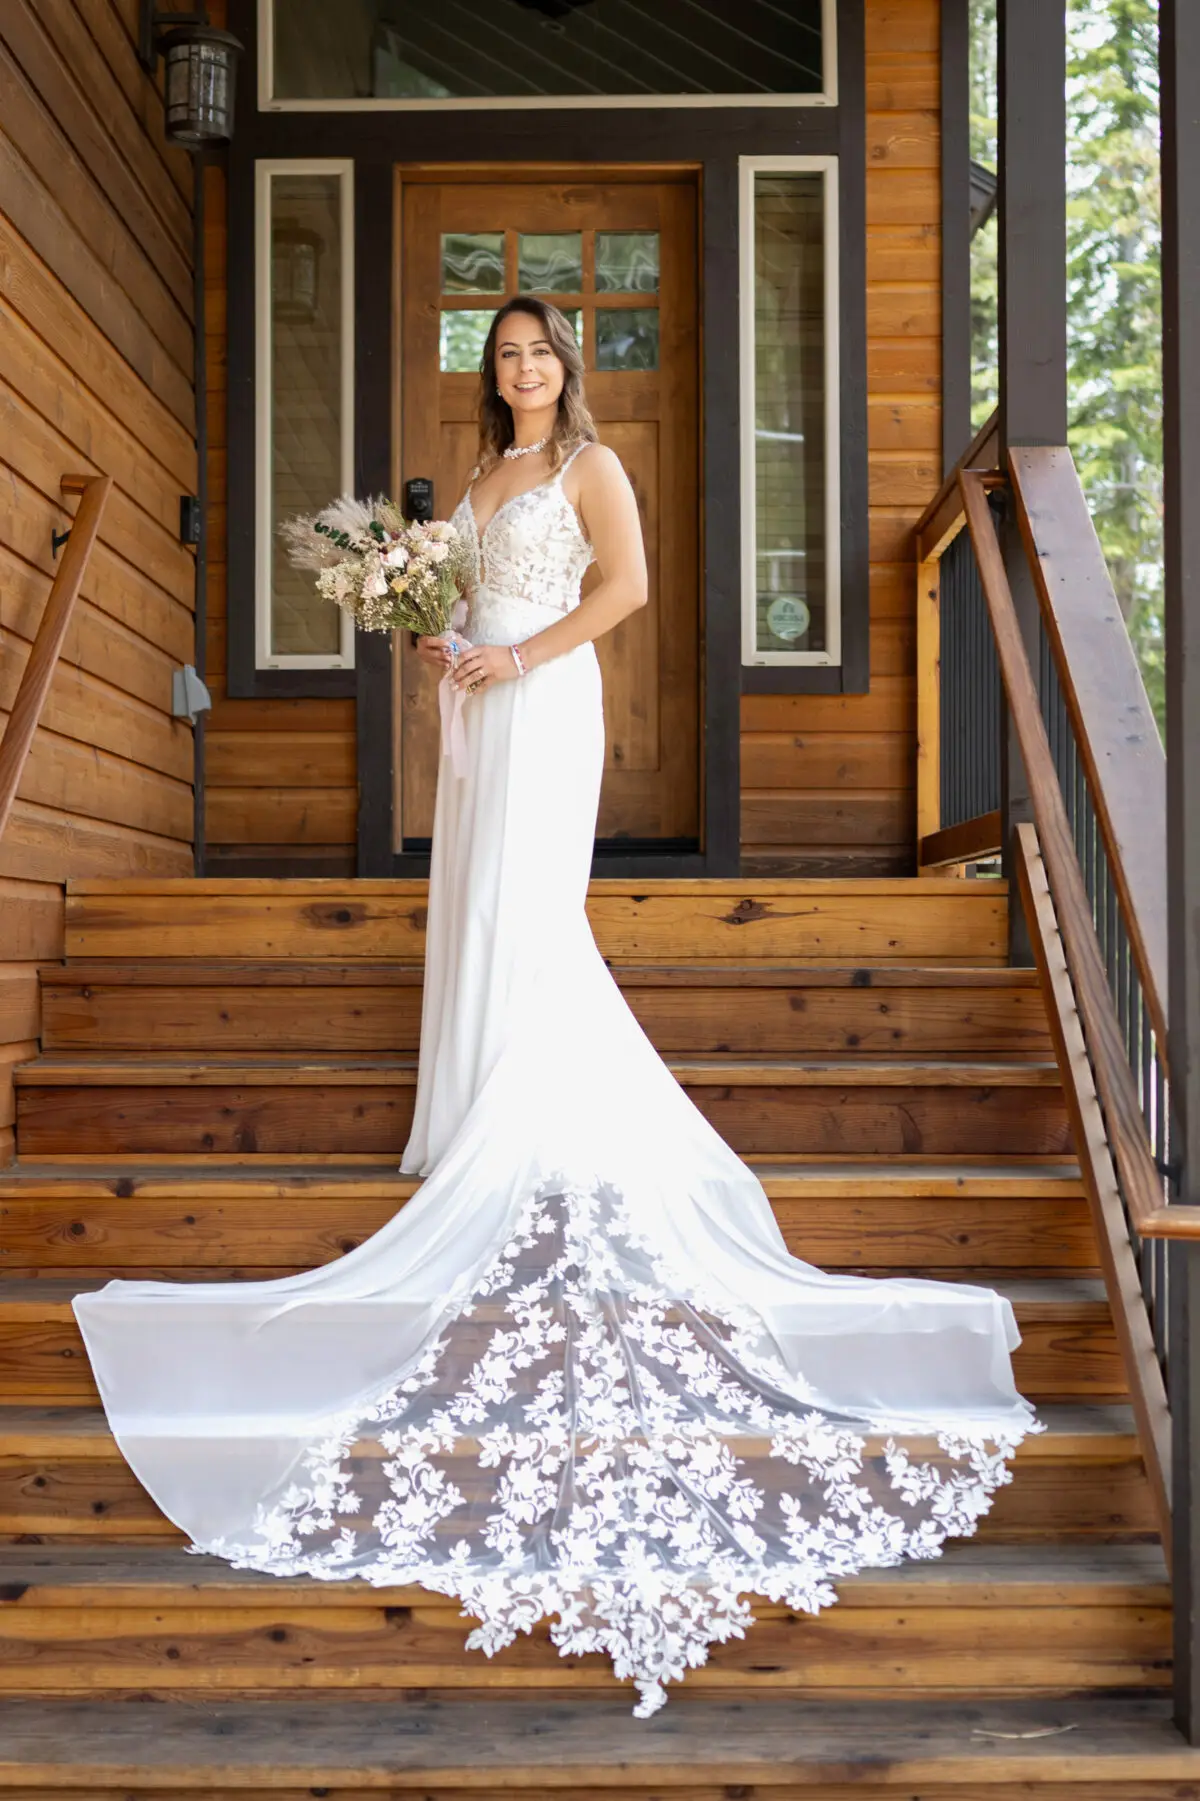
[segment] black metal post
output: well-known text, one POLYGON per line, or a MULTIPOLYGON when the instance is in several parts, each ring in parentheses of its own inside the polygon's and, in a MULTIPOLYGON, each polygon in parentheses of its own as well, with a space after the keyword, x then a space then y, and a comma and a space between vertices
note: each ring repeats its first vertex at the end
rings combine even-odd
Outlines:
POLYGON ((940 15, 940 50, 941 84, 940 119, 942 212, 941 229, 942 321, 942 464, 945 477, 971 442, 971 234, 969 0, 942 0, 940 15))
MULTIPOLYGON (((1002 467, 1012 446, 1066 444, 1066 0, 998 0, 999 198, 999 424, 1002 467)), ((1001 523, 1000 533, 1010 585, 1034 677, 1039 667, 1037 599, 1016 524, 1009 510, 1001 523)), ((1001 762, 1001 801, 1005 872, 1012 878, 1011 853, 1015 826, 1032 820, 1028 779, 1005 713, 1001 762)), ((1030 965, 1034 957, 1020 906, 1010 909, 1010 961, 1030 965)))
MULTIPOLYGON (((392 492, 392 458, 391 283, 380 278, 375 258, 386 236, 382 269, 391 270, 391 236, 395 175, 390 162, 357 161, 355 173, 356 262, 355 277, 355 473, 357 494, 392 492)), ((363 632, 356 631, 355 650, 357 695, 356 726, 358 783, 357 874, 363 878, 392 874, 394 778, 393 722, 395 709, 393 659, 401 654, 391 634, 363 632)))
MULTIPOLYGON (((194 666, 201 682, 207 677, 208 500, 208 426, 205 256, 205 204, 206 158, 197 154, 193 163, 194 388, 195 392, 197 470, 197 498, 201 525, 195 559, 194 666)), ((200 712, 193 725, 193 867, 196 877, 206 874, 206 716, 200 712)))
MULTIPOLYGON (((1193 0, 1160 0, 1164 401, 1164 601, 1167 733, 1169 995, 1172 1161, 1180 1160, 1176 1199, 1200 1203, 1200 511, 1196 503, 1200 473, 1200 14, 1193 0)), ((1200 1743, 1200 1355, 1200 1255, 1184 1245, 1173 1250, 1168 1375, 1173 1427, 1173 1545, 1176 1721, 1192 1743, 1200 1743)))

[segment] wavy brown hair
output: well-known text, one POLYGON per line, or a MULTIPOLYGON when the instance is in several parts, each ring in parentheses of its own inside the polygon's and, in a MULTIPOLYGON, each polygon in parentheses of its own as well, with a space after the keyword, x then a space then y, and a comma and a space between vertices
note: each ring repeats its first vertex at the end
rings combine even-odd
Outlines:
POLYGON ((541 333, 564 366, 565 377, 548 449, 551 470, 557 469, 568 453, 582 443, 597 442, 598 434, 584 395, 582 355, 571 323, 558 308, 537 296, 518 295, 506 301, 494 316, 482 354, 479 417, 480 436, 478 470, 482 474, 514 443, 515 432, 512 408, 499 394, 496 377, 496 346, 503 321, 515 313, 526 313, 539 321, 541 333))

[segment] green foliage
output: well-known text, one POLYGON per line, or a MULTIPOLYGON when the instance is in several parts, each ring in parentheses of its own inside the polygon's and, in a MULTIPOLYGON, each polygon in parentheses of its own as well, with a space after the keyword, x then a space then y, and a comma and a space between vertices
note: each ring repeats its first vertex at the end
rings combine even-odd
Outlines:
MULTIPOLYGON (((1068 257, 1067 264, 1069 441, 1160 726, 1163 720, 1162 615, 1162 407, 1157 35, 1157 0, 1068 0, 1068 257)), ((972 245, 973 415, 980 424, 996 402, 996 241, 992 225, 972 245)), ((972 0, 972 155, 992 168, 996 161, 995 0, 972 0)))

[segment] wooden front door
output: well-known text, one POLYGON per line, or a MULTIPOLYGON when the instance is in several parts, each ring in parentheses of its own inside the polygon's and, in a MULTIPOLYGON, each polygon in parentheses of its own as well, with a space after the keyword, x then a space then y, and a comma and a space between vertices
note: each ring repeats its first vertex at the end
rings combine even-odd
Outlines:
MULTIPOLYGON (((398 358, 400 408, 396 492, 412 477, 433 477, 436 516, 447 517, 463 491, 476 454, 479 356, 491 316, 507 294, 542 293, 574 319, 584 353, 587 395, 603 441, 619 454, 638 494, 650 570, 650 604, 598 642, 604 682, 607 755, 597 840, 627 850, 694 850, 700 848, 700 605, 696 187, 694 178, 520 179, 508 174, 466 180, 401 175, 398 358)), ((436 689, 404 640, 397 643, 395 797, 396 849, 418 849, 431 835, 437 762, 436 689)))

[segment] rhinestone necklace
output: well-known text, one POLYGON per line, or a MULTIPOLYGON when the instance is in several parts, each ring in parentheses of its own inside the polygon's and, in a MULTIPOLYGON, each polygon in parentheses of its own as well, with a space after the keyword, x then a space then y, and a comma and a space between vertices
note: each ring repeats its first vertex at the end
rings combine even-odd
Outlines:
POLYGON ((505 449, 502 454, 505 459, 512 460, 538 452, 544 449, 550 440, 550 433, 535 442, 524 447, 514 445, 505 449))

